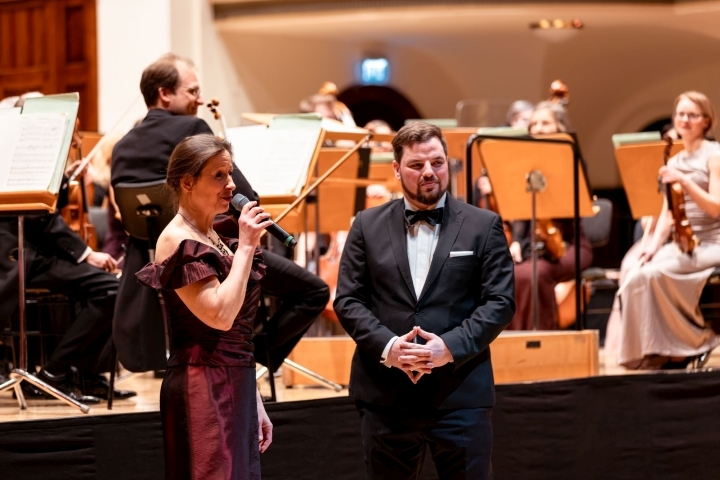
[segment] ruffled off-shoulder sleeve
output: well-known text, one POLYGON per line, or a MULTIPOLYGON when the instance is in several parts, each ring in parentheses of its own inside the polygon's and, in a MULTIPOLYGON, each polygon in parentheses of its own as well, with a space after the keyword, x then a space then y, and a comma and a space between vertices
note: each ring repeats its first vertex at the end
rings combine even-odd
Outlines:
POLYGON ((229 268, 228 264, 219 253, 209 246, 193 240, 183 240, 173 254, 160 264, 149 263, 135 275, 139 283, 150 288, 172 290, 181 288, 189 284, 214 276, 221 280, 227 276, 229 268))

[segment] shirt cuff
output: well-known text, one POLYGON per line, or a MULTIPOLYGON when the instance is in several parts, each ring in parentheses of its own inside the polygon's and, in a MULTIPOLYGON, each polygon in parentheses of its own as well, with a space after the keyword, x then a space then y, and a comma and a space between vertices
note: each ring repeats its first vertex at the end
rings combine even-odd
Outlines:
POLYGON ((386 364, 388 354, 395 341, 399 338, 398 336, 394 336, 387 344, 383 351, 381 355, 381 359, 380 363, 390 368, 390 365, 386 364))
POLYGON ((92 248, 91 248, 88 246, 82 255, 77 261, 77 264, 79 264, 85 261, 89 255, 93 252, 92 248))

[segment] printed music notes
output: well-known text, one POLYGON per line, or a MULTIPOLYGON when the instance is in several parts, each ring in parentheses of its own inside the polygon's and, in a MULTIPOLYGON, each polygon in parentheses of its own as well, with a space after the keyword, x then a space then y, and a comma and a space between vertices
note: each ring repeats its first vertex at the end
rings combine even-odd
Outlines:
POLYGON ((0 115, 0 131, 3 131, 3 137, 0 141, 0 191, 10 192, 19 191, 47 190, 53 177, 65 134, 66 126, 66 115, 62 113, 44 113, 23 115, 11 114, 0 115))
POLYGON ((256 191, 262 196, 298 195, 302 190, 307 180, 309 167, 317 148, 321 132, 320 128, 269 128, 263 125, 227 129, 227 140, 233 145, 234 161, 256 191))

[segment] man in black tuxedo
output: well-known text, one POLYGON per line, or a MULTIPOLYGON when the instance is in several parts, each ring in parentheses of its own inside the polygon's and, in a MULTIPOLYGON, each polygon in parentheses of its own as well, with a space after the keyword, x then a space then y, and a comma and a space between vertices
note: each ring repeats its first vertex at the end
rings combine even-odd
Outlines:
MULTIPOLYGON (((165 179, 168 161, 175 146, 188 136, 213 133, 207 123, 196 116, 198 107, 203 104, 198 80, 191 61, 168 53, 146 68, 142 75, 140 87, 149 112, 143 121, 118 142, 112 152, 111 182, 114 187, 120 183, 139 183, 165 179)), ((329 301, 329 287, 318 277, 308 272, 290 260, 268 251, 264 251, 264 261, 267 267, 266 274, 261 283, 263 294, 278 298, 279 307, 270 319, 263 324, 261 317, 256 320, 255 333, 267 330, 267 343, 256 344, 255 357, 260 362, 265 364, 268 350, 273 367, 278 368, 329 301)), ((147 242, 131 237, 128 247, 118 294, 113 334, 120 360, 126 368, 132 371, 163 370, 166 366, 164 332, 160 307, 156 292, 138 285, 134 274, 149 262, 147 242)), ((235 194, 241 193, 253 201, 259 197, 236 166, 231 174, 236 187, 235 194)))
POLYGON ((494 384, 488 346, 511 321, 515 309, 513 265, 499 215, 459 202, 447 194, 448 178, 447 148, 439 128, 425 123, 417 123, 401 128, 393 141, 395 174, 402 184, 405 198, 357 214, 343 251, 334 308, 343 326, 358 344, 352 363, 350 390, 360 412, 367 478, 416 479, 428 444, 441 479, 492 479, 490 460, 492 444, 491 410, 494 403, 494 384))

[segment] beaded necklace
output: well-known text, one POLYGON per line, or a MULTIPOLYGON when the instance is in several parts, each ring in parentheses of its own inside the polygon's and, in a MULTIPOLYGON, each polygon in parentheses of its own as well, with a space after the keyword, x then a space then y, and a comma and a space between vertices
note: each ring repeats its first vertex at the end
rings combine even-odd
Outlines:
POLYGON ((213 246, 223 255, 232 255, 226 248, 220 239, 218 234, 211 228, 207 233, 202 232, 202 231, 185 217, 185 216, 178 212, 178 216, 179 214, 187 224, 188 224, 200 234, 206 236, 213 246), (211 232, 215 233, 217 240, 217 242, 208 234, 211 232))

